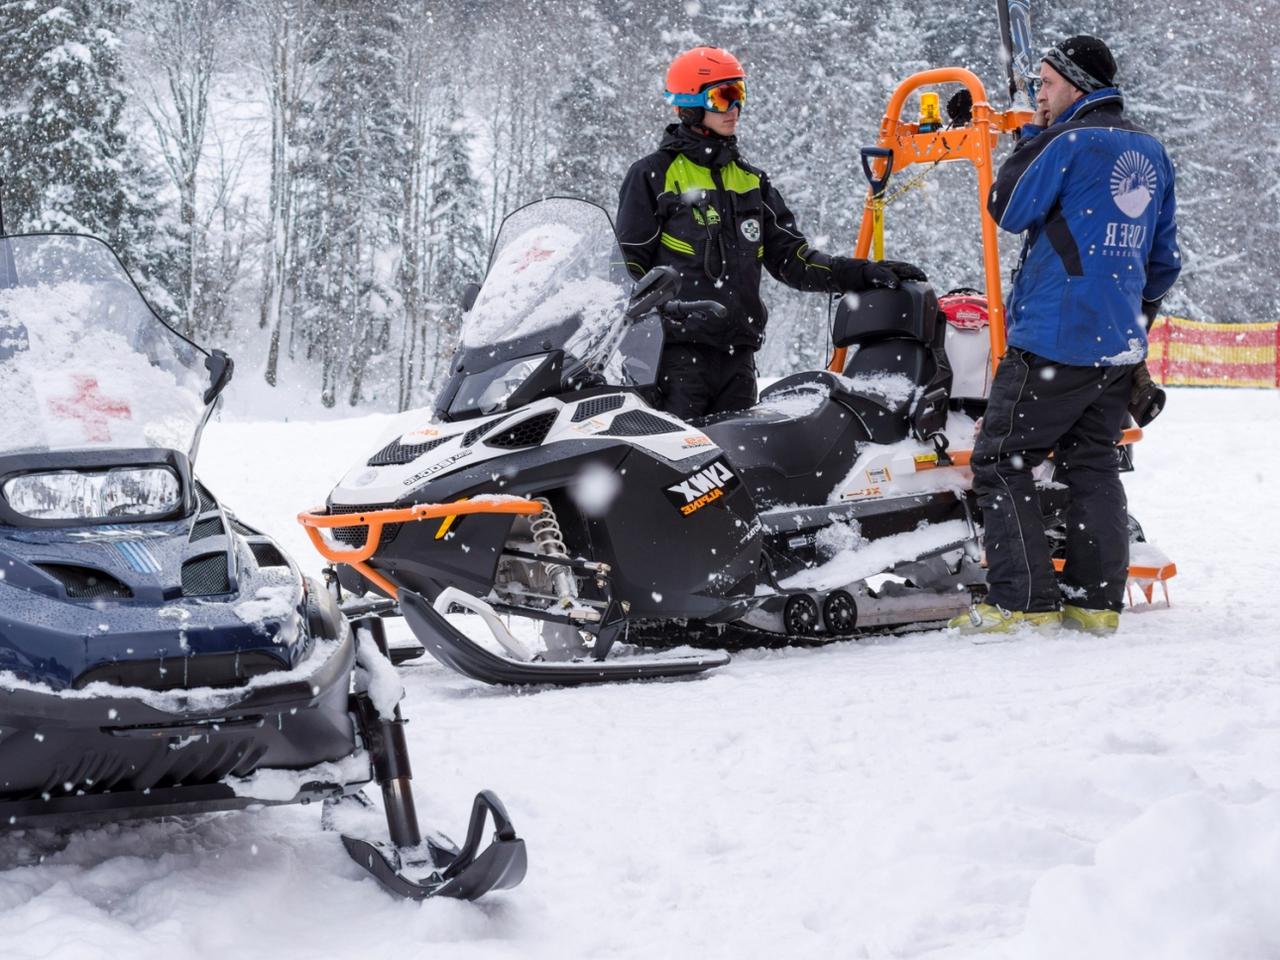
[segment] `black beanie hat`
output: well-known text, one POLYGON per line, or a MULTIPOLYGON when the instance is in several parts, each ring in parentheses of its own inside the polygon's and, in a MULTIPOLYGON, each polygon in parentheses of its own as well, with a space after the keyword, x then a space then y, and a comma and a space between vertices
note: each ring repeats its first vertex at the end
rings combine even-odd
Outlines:
POLYGON ((1085 34, 1063 40, 1045 54, 1043 60, 1056 70, 1067 80, 1086 94, 1113 85, 1117 69, 1116 63, 1106 44, 1100 39, 1085 34))

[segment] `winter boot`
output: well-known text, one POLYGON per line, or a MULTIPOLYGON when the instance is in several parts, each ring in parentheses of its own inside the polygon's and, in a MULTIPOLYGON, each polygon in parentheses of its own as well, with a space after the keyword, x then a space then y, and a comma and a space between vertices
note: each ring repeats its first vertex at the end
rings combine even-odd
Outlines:
POLYGON ((1008 633, 1020 626, 1027 625, 1037 628, 1052 627, 1062 623, 1062 614, 1057 611, 1024 612, 1007 610, 996 605, 984 603, 977 603, 966 613, 949 620, 948 626, 958 628, 962 634, 1008 633))
POLYGON ((1091 609, 1068 604, 1063 606, 1061 622, 1064 628, 1099 635, 1114 633, 1118 629, 1120 613, 1109 609, 1091 609))

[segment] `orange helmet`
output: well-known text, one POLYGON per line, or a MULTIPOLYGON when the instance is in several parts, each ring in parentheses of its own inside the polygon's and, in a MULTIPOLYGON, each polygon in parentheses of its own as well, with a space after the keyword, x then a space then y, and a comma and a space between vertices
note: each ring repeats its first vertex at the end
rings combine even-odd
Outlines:
POLYGON ((735 56, 724 49, 704 46, 700 46, 683 53, 675 58, 668 69, 666 76, 666 100, 679 107, 682 100, 691 96, 695 97, 709 86, 733 79, 745 79, 745 71, 735 56))

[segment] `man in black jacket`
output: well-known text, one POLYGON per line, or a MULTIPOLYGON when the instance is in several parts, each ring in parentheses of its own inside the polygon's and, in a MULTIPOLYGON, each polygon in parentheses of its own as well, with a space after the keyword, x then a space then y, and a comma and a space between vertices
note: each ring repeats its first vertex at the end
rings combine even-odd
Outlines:
POLYGON ((628 267, 637 279, 654 266, 671 265, 682 274, 682 300, 715 300, 727 309, 724 319, 708 315, 666 321, 666 340, 659 380, 663 408, 684 419, 750 407, 756 398, 754 354, 763 344, 767 313, 759 292, 762 265, 777 279, 797 289, 838 293, 897 286, 899 280, 925 280, 925 275, 911 263, 862 261, 812 250, 796 226, 794 217, 763 171, 740 159, 735 135, 746 93, 745 72, 733 55, 719 48, 699 47, 678 56, 667 73, 666 100, 676 108, 680 122, 667 127, 658 150, 634 163, 620 190, 617 230, 628 267))

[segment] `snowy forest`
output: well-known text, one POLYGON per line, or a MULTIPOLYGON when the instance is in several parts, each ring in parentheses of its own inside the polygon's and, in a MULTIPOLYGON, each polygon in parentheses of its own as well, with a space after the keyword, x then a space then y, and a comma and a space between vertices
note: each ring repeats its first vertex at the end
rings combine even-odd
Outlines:
MULTIPOLYGON (((484 274, 488 251, 504 214, 541 195, 580 195, 613 210, 621 177, 633 160, 654 149, 670 114, 661 97, 665 66, 675 54, 699 42, 728 47, 747 65, 750 95, 739 137, 744 156, 769 172, 815 247, 850 252, 865 189, 857 150, 873 143, 888 94, 909 72, 953 64, 976 71, 998 108, 1009 105, 992 0, 642 2, 638 0, 380 0, 362 3, 296 0, 7 0, 0 4, 0 170, 6 231, 86 231, 116 246, 158 309, 189 336, 234 355, 241 376, 329 407, 399 409, 428 404, 458 337, 462 288, 484 274)), ((1280 151, 1280 5, 1273 0, 1174 0, 1173 6, 1071 2, 1032 4, 1037 46, 1080 32, 1098 34, 1113 46, 1130 114, 1164 140, 1177 168, 1184 274, 1164 307, 1172 314, 1222 322, 1278 319, 1262 251, 1280 249, 1280 188, 1272 171, 1280 151)), ((939 289, 982 285, 973 171, 945 166, 889 209, 887 256, 921 263, 939 289)), ((760 372, 778 374, 826 361, 828 299, 765 283, 772 316, 760 372)))

